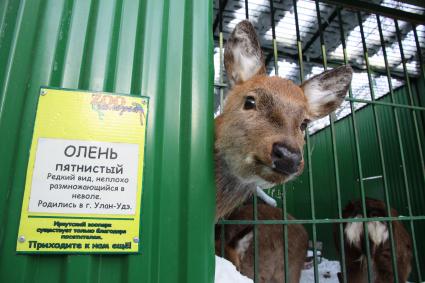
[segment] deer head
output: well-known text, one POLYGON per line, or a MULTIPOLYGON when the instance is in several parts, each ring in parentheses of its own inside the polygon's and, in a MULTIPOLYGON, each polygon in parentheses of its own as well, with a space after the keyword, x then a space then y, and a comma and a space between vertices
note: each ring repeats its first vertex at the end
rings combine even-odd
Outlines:
POLYGON ((342 102, 347 92, 352 76, 352 70, 348 65, 324 72, 306 81, 301 85, 297 85, 291 81, 276 76, 270 77, 266 75, 263 56, 254 28, 249 21, 241 21, 235 28, 225 46, 224 61, 228 78, 232 87, 226 99, 223 113, 216 118, 216 138, 215 143, 217 202, 217 211, 216 218, 224 215, 231 211, 249 195, 245 190, 251 190, 257 186, 264 188, 284 183, 298 175, 303 171, 304 165, 303 155, 304 135, 308 123, 327 115, 336 109, 342 102))
MULTIPOLYGON (((215 147, 217 160, 225 165, 217 165, 216 178, 224 175, 233 176, 243 184, 253 184, 264 188, 284 183, 302 173, 304 165, 303 157, 304 135, 308 123, 327 115, 336 109, 342 102, 346 94, 352 78, 352 69, 348 66, 339 67, 315 76, 305 82, 301 85, 297 85, 289 80, 275 76, 271 77, 266 75, 262 51, 253 26, 249 21, 242 21, 236 26, 225 47, 224 60, 227 75, 232 87, 226 99, 223 113, 216 118, 216 136, 215 147), (218 172, 223 169, 229 172, 218 172)), ((222 181, 216 185, 220 195, 221 183, 227 183, 222 181)), ((221 208, 220 199, 218 194, 218 214, 221 208)), ((231 189, 226 188, 230 193, 231 189)))

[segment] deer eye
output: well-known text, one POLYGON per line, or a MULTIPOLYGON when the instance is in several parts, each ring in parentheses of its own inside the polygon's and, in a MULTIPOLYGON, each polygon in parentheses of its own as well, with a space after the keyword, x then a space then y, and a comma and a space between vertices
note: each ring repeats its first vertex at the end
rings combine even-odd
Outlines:
POLYGON ((247 96, 245 99, 244 108, 246 110, 255 109, 256 105, 255 100, 255 98, 251 96, 247 96))
POLYGON ((301 123, 300 127, 301 131, 306 131, 304 130, 308 127, 307 126, 310 121, 311 120, 306 119, 301 123))

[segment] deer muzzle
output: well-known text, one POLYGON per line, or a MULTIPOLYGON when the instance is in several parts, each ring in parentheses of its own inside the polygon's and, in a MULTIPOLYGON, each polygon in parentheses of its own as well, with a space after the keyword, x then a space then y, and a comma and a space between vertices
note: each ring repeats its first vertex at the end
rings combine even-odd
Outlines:
POLYGON ((296 173, 300 170, 300 166, 302 162, 302 153, 298 150, 294 150, 282 143, 274 143, 272 149, 271 155, 272 165, 273 170, 278 173, 286 175, 291 175, 296 173))

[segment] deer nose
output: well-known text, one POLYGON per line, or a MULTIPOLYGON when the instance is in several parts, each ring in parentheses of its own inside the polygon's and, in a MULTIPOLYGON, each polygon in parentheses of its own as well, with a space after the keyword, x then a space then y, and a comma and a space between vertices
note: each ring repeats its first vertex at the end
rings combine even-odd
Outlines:
POLYGON ((282 143, 274 143, 273 146, 271 156, 272 161, 274 170, 280 173, 288 175, 296 173, 299 169, 300 163, 301 165, 302 156, 300 151, 293 150, 286 146, 282 143))

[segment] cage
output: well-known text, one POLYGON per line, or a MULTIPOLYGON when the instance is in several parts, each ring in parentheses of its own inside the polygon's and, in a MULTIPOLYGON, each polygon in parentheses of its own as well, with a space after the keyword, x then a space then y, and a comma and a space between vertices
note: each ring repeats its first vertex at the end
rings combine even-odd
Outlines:
MULTIPOLYGON (((413 255, 410 281, 423 283, 425 270, 424 222, 425 209, 424 202, 425 173, 424 160, 424 96, 425 78, 423 57, 425 48, 425 5, 416 1, 336 1, 304 0, 292 1, 254 0, 250 1, 216 0, 214 4, 214 19, 213 28, 215 44, 214 51, 215 79, 215 114, 219 114, 228 89, 223 64, 223 53, 224 43, 237 23, 248 18, 255 26, 265 57, 268 75, 280 75, 299 83, 325 70, 348 64, 355 70, 348 95, 340 108, 333 114, 309 125, 306 135, 305 157, 306 163, 304 173, 296 180, 268 191, 283 211, 283 219, 258 219, 257 198, 253 199, 254 212, 251 219, 224 219, 220 221, 222 245, 220 253, 224 254, 224 230, 231 225, 253 225, 254 282, 259 282, 259 270, 264 267, 258 259, 259 249, 259 225, 283 225, 282 236, 284 240, 285 282, 289 282, 288 271, 288 225, 303 224, 309 233, 313 275, 311 281, 318 282, 325 280, 319 266, 319 258, 323 257, 339 262, 340 282, 347 282, 347 274, 344 248, 336 249, 335 241, 344 247, 344 223, 370 223, 374 221, 384 221, 390 228, 391 256, 392 270, 397 272, 396 250, 393 232, 394 221, 401 221, 411 236, 413 255), (350 200, 360 199, 365 216, 367 197, 382 200, 387 208, 387 217, 368 217, 343 219, 343 209, 350 200), (398 217, 390 217, 390 206, 400 212, 398 217), (297 219, 288 219, 288 213, 292 214, 297 219)), ((367 282, 374 282, 371 258, 372 248, 366 239, 365 246, 367 253, 367 282)), ((396 275, 393 282, 400 282, 396 275)))

